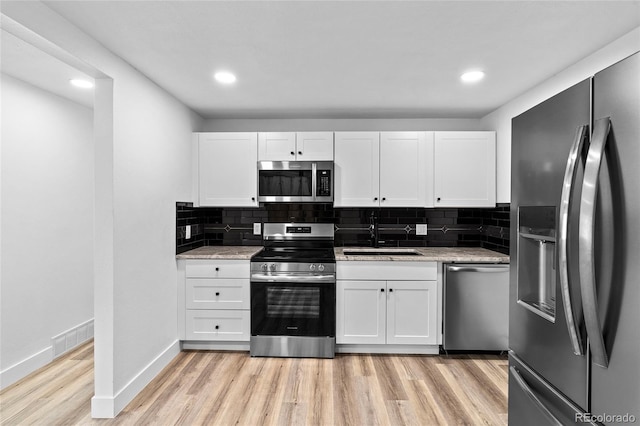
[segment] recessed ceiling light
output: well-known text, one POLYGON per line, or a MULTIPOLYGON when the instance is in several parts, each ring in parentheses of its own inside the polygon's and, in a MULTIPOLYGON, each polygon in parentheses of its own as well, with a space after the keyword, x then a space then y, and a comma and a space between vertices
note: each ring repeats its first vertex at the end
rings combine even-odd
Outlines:
POLYGON ((236 76, 230 72, 226 71, 219 71, 214 74, 214 77, 217 82, 224 84, 231 84, 235 82, 236 80, 236 76))
POLYGON ((73 86, 86 89, 95 87, 94 86, 94 84, 90 81, 82 79, 71 79, 70 82, 73 86))
POLYGON ((460 76, 461 80, 466 83, 474 83, 479 81, 483 79, 485 75, 485 73, 481 71, 475 70, 473 71, 466 72, 460 76))

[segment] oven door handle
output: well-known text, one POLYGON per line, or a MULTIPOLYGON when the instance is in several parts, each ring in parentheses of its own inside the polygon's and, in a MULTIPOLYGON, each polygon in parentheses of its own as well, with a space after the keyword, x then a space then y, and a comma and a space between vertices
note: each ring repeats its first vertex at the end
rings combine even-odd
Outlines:
POLYGON ((334 274, 320 275, 306 275, 302 276, 298 275, 283 275, 261 274, 252 274, 250 278, 251 282, 278 282, 321 283, 336 283, 336 278, 334 274))

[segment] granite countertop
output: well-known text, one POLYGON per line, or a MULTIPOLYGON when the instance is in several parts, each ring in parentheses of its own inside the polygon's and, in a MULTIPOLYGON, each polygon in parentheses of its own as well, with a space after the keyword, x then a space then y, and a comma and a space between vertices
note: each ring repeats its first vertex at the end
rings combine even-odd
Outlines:
POLYGON ((175 255, 177 259, 216 259, 239 260, 249 260, 252 256, 260 251, 264 247, 260 246, 204 246, 175 255))
POLYGON ((459 263, 468 262, 472 263, 476 262, 495 263, 509 263, 509 256, 501 253, 482 248, 437 247, 417 248, 399 248, 399 250, 407 250, 419 252, 421 255, 393 255, 393 253, 381 255, 345 255, 343 252, 351 250, 376 250, 385 251, 390 250, 384 248, 376 249, 360 247, 341 247, 335 249, 336 260, 341 261, 420 261, 455 262, 459 263))
MULTIPOLYGON (((336 260, 341 261, 425 261, 448 262, 463 262, 509 263, 509 256, 501 253, 482 248, 435 247, 419 248, 400 248, 400 250, 414 250, 422 255, 405 256, 389 254, 379 255, 345 255, 344 250, 371 250, 371 248, 363 247, 335 247, 336 260)), ((262 246, 204 246, 176 255, 176 259, 213 259, 248 260, 262 249, 262 246)), ((386 251, 390 248, 381 248, 374 250, 386 251)))

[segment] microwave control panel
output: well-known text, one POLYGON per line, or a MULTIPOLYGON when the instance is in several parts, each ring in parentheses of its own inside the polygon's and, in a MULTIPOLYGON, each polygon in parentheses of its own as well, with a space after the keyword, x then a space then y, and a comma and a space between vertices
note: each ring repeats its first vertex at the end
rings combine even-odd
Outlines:
POLYGON ((317 170, 317 185, 316 196, 321 197, 331 197, 331 170, 317 170))

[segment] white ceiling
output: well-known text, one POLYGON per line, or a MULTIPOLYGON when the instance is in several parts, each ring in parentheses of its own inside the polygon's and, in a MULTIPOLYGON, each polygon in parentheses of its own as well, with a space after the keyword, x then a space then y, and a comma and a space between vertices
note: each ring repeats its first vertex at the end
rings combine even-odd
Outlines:
POLYGON ((79 89, 70 84, 70 79, 84 79, 92 82, 92 78, 37 48, 3 29, 1 33, 1 50, 0 71, 11 76, 88 107, 93 108, 93 90, 79 89))
POLYGON ((204 117, 297 117, 478 118, 486 114, 640 25, 640 1, 241 1, 45 1, 47 5, 103 44, 204 117), (483 82, 471 86, 460 83, 459 74, 470 68, 481 68, 488 75, 483 82), (231 87, 222 87, 212 80, 213 71, 224 68, 235 72, 239 80, 231 87))

